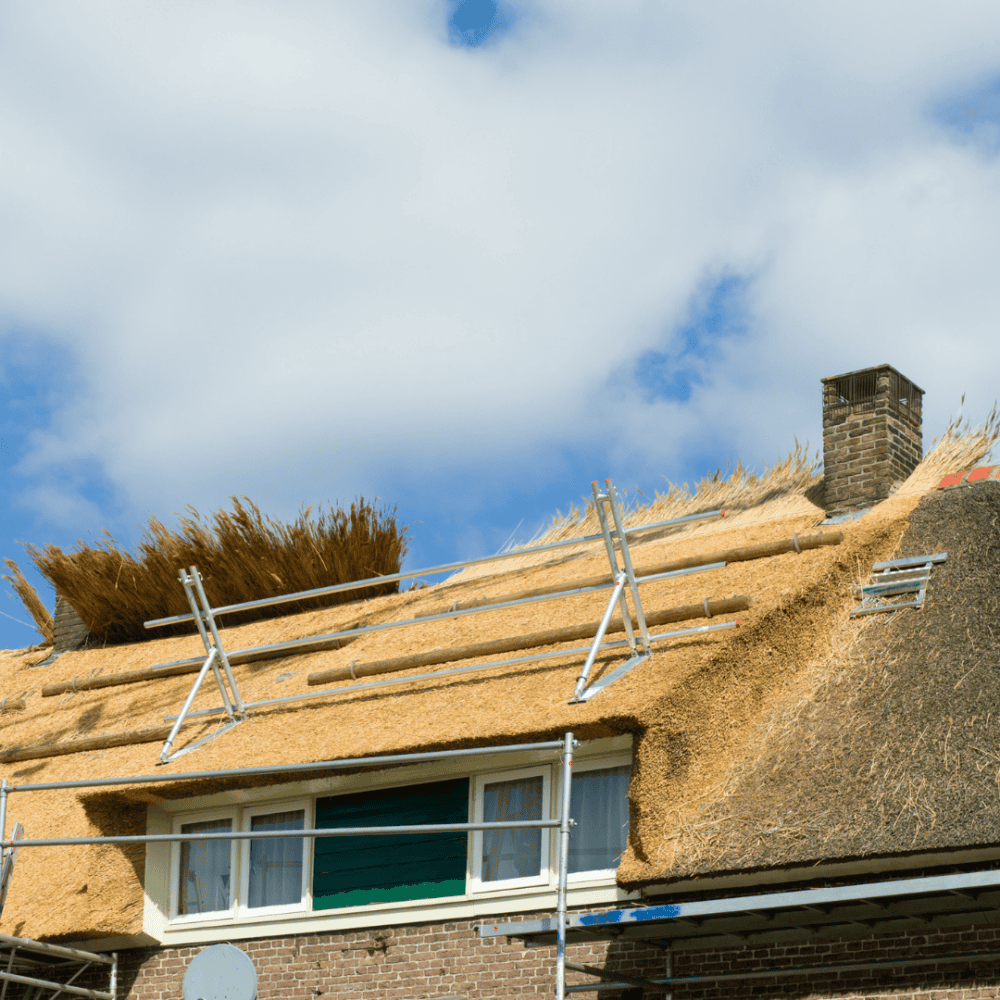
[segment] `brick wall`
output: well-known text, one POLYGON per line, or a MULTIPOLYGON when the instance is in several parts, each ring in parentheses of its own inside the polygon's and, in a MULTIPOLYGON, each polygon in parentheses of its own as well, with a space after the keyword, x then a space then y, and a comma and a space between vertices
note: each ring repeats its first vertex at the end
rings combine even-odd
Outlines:
POLYGON ((956 961, 948 956, 1000 952, 1000 928, 982 926, 961 928, 947 927, 815 943, 762 945, 705 952, 674 952, 673 975, 690 976, 794 967, 819 967, 914 958, 934 958, 933 964, 872 970, 816 972, 800 976, 772 977, 700 986, 690 985, 674 989, 676 1000, 720 1000, 732 997, 772 997, 875 998, 882 1000, 970 1000, 1000 996, 1000 964, 996 961, 956 961))
POLYGON ((893 488, 907 478, 922 458, 921 390, 911 386, 911 395, 903 407, 897 398, 900 383, 911 384, 888 365, 876 368, 823 380, 824 483, 826 511, 829 517, 869 507, 890 495, 893 488), (867 379, 872 391, 858 398, 845 399, 841 394, 846 379, 867 379))
MULTIPOLYGON (((258 971, 260 1000, 315 1000, 318 996, 342 1000, 495 1000, 515 996, 551 995, 554 988, 554 948, 530 948, 502 939, 480 940, 469 922, 378 929, 339 934, 309 934, 279 939, 231 941, 246 951, 258 971)), ((933 965, 884 971, 828 972, 674 988, 674 1000, 720 1000, 732 997, 794 997, 965 1000, 1000 996, 1000 964, 956 962, 947 956, 1000 950, 1000 927, 979 926, 887 934, 859 940, 745 946, 686 952, 676 948, 671 956, 659 948, 635 941, 569 946, 570 961, 607 967, 627 976, 665 977, 671 960, 673 976, 692 976, 797 966, 819 966, 935 955, 933 965)), ((184 971, 200 947, 134 950, 120 953, 120 1000, 173 1000, 180 997, 184 971)), ((570 972, 568 982, 593 981, 570 972)), ((647 998, 663 995, 647 991, 647 998)))

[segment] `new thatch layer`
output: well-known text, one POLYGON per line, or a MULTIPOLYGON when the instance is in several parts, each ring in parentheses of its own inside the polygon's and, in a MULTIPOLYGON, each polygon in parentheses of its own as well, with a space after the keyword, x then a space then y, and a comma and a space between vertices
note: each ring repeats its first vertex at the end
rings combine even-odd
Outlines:
MULTIPOLYGON (((218 606, 271 597, 397 572, 406 550, 405 530, 398 529, 394 510, 378 509, 361 498, 347 511, 306 509, 290 524, 266 518, 250 500, 232 497, 233 511, 218 510, 207 525, 193 509, 174 533, 152 516, 133 556, 110 537, 94 546, 79 541, 76 550, 67 554, 55 546, 25 548, 38 568, 75 609, 98 643, 142 642, 152 636, 142 625, 146 620, 188 613, 190 609, 178 578, 179 569, 198 566, 210 604, 218 606)), ((270 618, 398 591, 398 584, 386 584, 360 592, 352 592, 226 616, 227 625, 270 618)), ((192 626, 174 626, 155 635, 190 633, 192 626)))

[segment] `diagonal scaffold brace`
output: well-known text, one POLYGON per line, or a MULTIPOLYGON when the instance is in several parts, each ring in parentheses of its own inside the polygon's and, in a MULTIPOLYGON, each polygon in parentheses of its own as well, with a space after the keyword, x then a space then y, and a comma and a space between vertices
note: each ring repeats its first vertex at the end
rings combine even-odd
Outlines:
POLYGON ((246 718, 246 710, 232 671, 210 604, 205 593, 200 574, 193 565, 189 570, 180 570, 179 576, 205 649, 207 656, 160 752, 159 763, 166 764, 199 747, 232 728, 246 718), (209 671, 212 672, 221 696, 224 710, 229 720, 228 724, 178 751, 171 752, 176 737, 190 711, 196 696, 209 671))
POLYGON ((627 539, 620 500, 611 479, 606 479, 603 492, 596 481, 592 483, 594 502, 614 581, 613 591, 583 667, 578 677, 571 704, 586 701, 648 658, 651 651, 651 644, 627 539), (590 674, 616 607, 620 611, 630 653, 629 659, 599 681, 588 686, 590 674), (629 607, 629 596, 634 610, 635 628, 632 623, 633 614, 629 607), (616 541, 621 554, 622 565, 619 565, 616 541), (612 517, 609 524, 608 511, 612 517))

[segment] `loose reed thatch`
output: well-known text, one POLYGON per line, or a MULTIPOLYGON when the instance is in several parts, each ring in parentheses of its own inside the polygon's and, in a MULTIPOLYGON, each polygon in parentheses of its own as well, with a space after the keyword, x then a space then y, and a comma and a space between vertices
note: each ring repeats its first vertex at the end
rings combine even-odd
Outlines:
POLYGON ((900 487, 899 493, 921 493, 935 486, 944 475, 973 468, 981 463, 990 453, 993 445, 1000 437, 1000 416, 995 404, 984 424, 973 428, 959 417, 949 424, 942 435, 934 439, 932 448, 911 475, 900 487))
MULTIPOLYGON (((630 527, 721 508, 731 515, 767 506, 772 514, 784 507, 790 513, 799 512, 807 501, 821 508, 823 504, 823 479, 818 452, 810 457, 807 447, 797 442, 786 458, 769 466, 762 460, 764 472, 758 476, 739 461, 727 477, 721 469, 697 482, 692 490, 686 482, 680 486, 667 480, 667 491, 657 493, 651 502, 643 503, 637 487, 626 522, 630 527)), ((922 492, 932 487, 947 473, 973 468, 985 458, 1000 435, 1000 417, 995 406, 983 425, 975 428, 959 418, 951 422, 940 437, 934 439, 931 449, 908 479, 899 487, 899 491, 922 492)), ((592 499, 584 497, 582 509, 571 506, 567 516, 557 512, 546 532, 531 544, 542 544, 579 534, 591 534, 600 530, 592 499)))
MULTIPOLYGON (((177 575, 181 568, 198 566, 209 601, 215 607, 398 572, 407 546, 405 531, 397 526, 394 510, 378 509, 361 498, 346 510, 306 508, 291 524, 265 517, 249 499, 232 497, 233 511, 219 510, 207 524, 194 509, 179 521, 179 531, 172 531, 152 516, 134 555, 124 550, 110 534, 95 546, 79 541, 76 550, 67 554, 55 546, 24 546, 38 568, 73 607, 98 641, 105 643, 137 642, 152 637, 142 624, 146 620, 186 613, 190 610, 177 575)), ((387 585, 226 616, 227 625, 279 616, 398 591, 398 584, 387 585)), ((191 629, 180 625, 172 633, 191 629)), ((158 637, 171 631, 157 630, 158 637)))
POLYGON ((45 644, 50 645, 54 644, 54 623, 52 617, 41 600, 36 590, 24 576, 16 562, 11 559, 3 559, 4 564, 11 570, 12 575, 3 574, 0 578, 9 582, 34 621, 37 629, 45 644))
MULTIPOLYGON (((797 442, 786 458, 769 466, 764 462, 764 472, 758 476, 739 461, 727 477, 721 469, 699 481, 692 491, 687 483, 680 486, 667 480, 667 491, 657 491, 653 500, 645 504, 639 498, 643 496, 636 486, 626 521, 629 526, 675 518, 698 512, 722 508, 731 513, 757 507, 780 498, 806 497, 821 506, 823 474, 817 471, 819 459, 818 453, 810 458, 806 447, 797 442)), ((543 544, 577 534, 590 534, 601 531, 592 499, 584 496, 582 508, 571 507, 567 515, 557 512, 546 532, 531 544, 543 544)))

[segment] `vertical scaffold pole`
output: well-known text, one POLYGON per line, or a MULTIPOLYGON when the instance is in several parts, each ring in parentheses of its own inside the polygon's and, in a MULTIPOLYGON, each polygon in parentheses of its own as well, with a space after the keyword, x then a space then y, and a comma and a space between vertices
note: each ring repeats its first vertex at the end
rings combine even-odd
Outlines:
MULTIPOLYGON (((13 968, 15 960, 15 956, 18 949, 16 945, 11 947, 8 964, 6 969, 7 973, 11 972, 13 968)), ((0 989, 0 1000, 5 1000, 10 980, 4 978, 2 989, 0 989)))
POLYGON ((573 733, 565 733, 563 749, 560 818, 558 856, 557 942, 556 1000, 565 1000, 567 899, 569 837, 572 821, 570 815, 573 752, 575 744, 573 733))
POLYGON ((5 777, 0 782, 0 843, 6 839, 6 819, 7 801, 9 785, 5 777))

